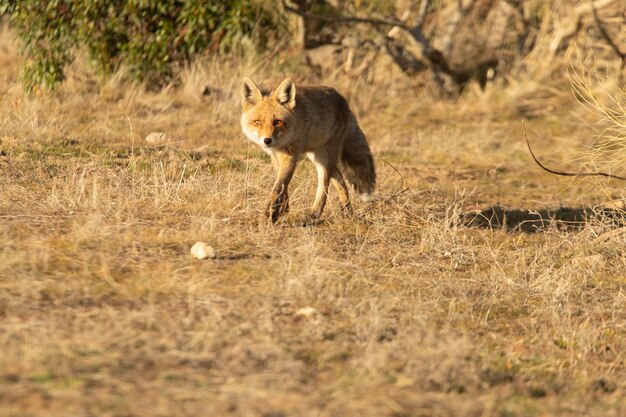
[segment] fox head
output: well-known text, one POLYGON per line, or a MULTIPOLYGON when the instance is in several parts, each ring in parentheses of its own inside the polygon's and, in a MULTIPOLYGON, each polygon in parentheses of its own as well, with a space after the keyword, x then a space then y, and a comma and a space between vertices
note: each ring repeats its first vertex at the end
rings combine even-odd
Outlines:
POLYGON ((243 80, 242 89, 242 113, 241 124, 244 134, 252 141, 258 144, 265 149, 276 147, 285 146, 288 141, 290 129, 294 120, 293 111, 296 105, 296 89, 293 79, 287 78, 281 82, 279 86, 271 92, 262 92, 252 80, 246 76, 243 80))

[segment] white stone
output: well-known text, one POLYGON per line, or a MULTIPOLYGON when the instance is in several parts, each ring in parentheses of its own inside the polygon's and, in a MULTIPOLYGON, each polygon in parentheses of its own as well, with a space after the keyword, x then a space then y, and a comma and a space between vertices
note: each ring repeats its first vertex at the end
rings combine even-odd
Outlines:
POLYGON ((146 136, 145 141, 150 144, 160 144, 166 141, 167 137, 166 133, 162 132, 152 132, 146 136))
POLYGON ((316 316, 318 311, 314 308, 309 306, 307 307, 303 307, 296 311, 296 316, 300 316, 306 318, 311 318, 316 316))
POLYGON ((204 242, 199 241, 192 246, 190 250, 191 255, 200 260, 205 259, 212 259, 216 258, 216 252, 213 247, 208 245, 204 242))

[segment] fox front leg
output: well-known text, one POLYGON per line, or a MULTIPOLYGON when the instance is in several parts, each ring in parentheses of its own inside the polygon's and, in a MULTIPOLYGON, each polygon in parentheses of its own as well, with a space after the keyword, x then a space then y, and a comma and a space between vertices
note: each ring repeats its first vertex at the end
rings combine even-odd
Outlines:
POLYGON ((276 222, 280 216, 288 211, 289 207, 288 185, 294 173, 298 159, 287 153, 280 153, 275 156, 275 165, 277 172, 277 177, 270 195, 266 212, 266 215, 271 218, 272 222, 276 222))
POLYGON ((271 218, 271 222, 276 222, 280 216, 288 212, 289 206, 289 198, 286 186, 285 187, 283 183, 283 188, 277 192, 273 190, 268 201, 267 208, 265 213, 267 217, 271 218))

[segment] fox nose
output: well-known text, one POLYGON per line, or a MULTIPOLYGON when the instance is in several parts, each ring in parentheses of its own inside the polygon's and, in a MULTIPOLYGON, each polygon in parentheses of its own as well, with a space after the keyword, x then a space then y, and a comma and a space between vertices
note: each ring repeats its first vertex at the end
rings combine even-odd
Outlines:
POLYGON ((268 138, 264 138, 263 141, 265 145, 270 145, 272 142, 272 138, 266 137, 268 138))

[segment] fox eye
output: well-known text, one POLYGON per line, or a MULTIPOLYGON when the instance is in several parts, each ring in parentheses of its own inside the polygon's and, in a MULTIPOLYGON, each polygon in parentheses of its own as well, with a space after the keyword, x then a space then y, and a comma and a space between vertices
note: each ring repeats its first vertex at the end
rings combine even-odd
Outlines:
POLYGON ((262 124, 261 120, 257 120, 259 119, 253 121, 253 125, 258 126, 260 126, 262 124))
POLYGON ((282 120, 276 119, 274 120, 273 121, 273 126, 275 127, 279 127, 279 128, 284 126, 284 122, 282 120))

